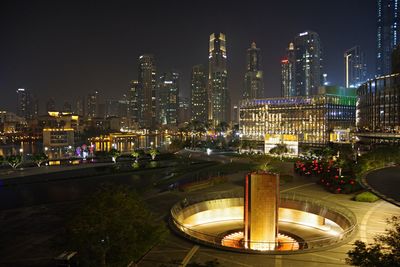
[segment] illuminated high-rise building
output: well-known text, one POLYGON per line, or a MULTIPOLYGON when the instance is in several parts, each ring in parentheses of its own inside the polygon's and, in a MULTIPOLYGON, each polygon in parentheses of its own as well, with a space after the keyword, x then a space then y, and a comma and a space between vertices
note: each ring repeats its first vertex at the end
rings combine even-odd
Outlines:
POLYGON ((361 50, 359 46, 355 46, 345 52, 344 55, 345 82, 345 88, 358 88, 361 84, 367 80, 365 57, 364 53, 361 50))
POLYGON ((229 122, 230 106, 227 81, 227 65, 226 42, 225 34, 221 33, 211 33, 209 41, 209 66, 208 89, 208 104, 209 102, 208 115, 209 119, 215 126, 221 122, 229 122))
POLYGON ((294 68, 295 90, 297 96, 309 96, 318 94, 318 89, 322 84, 323 79, 322 66, 322 49, 320 39, 318 34, 314 32, 310 31, 306 31, 297 35, 294 39, 294 48, 295 64, 294 68))
POLYGON ((256 42, 252 42, 251 47, 247 51, 247 66, 245 76, 244 90, 243 97, 246 98, 252 99, 259 98, 263 98, 264 94, 263 71, 261 69, 261 54, 260 49, 256 47, 256 42))
POLYGON ((127 115, 130 120, 135 123, 139 123, 139 114, 140 110, 139 105, 140 100, 139 99, 139 82, 136 80, 132 80, 129 85, 129 88, 127 96, 128 105, 127 108, 127 115))
POLYGON ((399 29, 400 25, 399 0, 377 0, 377 66, 376 75, 379 76, 391 74, 391 55, 395 47, 399 44, 400 33, 399 29))
POLYGON ((16 92, 17 92, 17 115, 26 119, 31 119, 38 116, 38 103, 36 98, 31 92, 29 89, 22 88, 18 88, 16 92))
POLYGON ((178 121, 179 103, 179 98, 178 100, 179 92, 179 73, 175 72, 164 73, 164 74, 160 76, 158 87, 158 113, 159 124, 162 126, 177 126, 178 121))
POLYGON ((94 91, 94 92, 88 95, 87 98, 86 105, 87 103, 87 117, 92 118, 94 118, 98 116, 98 95, 98 91, 94 91))
POLYGON ((295 61, 294 44, 290 43, 287 50, 287 57, 282 60, 281 61, 281 96, 286 97, 292 96, 296 96, 295 77, 294 66, 295 68, 295 61))
POLYGON ((138 82, 139 86, 139 105, 140 109, 139 116, 140 114, 139 121, 141 128, 154 128, 156 125, 156 70, 155 61, 153 55, 146 54, 140 56, 139 59, 138 82))
POLYGON ((206 71, 203 65, 195 65, 192 69, 191 82, 191 119, 195 121, 207 122, 208 118, 208 111, 207 106, 208 108, 207 89, 207 78, 206 71))

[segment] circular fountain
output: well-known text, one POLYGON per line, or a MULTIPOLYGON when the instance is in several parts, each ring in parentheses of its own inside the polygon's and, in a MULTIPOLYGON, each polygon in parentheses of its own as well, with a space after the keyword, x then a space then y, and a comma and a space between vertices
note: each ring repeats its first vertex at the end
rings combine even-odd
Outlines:
POLYGON ((326 201, 313 199, 304 196, 292 194, 279 194, 279 175, 262 172, 250 173, 246 178, 244 192, 240 191, 220 193, 215 193, 184 199, 173 206, 171 210, 171 224, 176 231, 185 237, 203 244, 225 249, 251 253, 262 253, 277 254, 297 251, 297 252, 332 246, 345 240, 356 230, 356 219, 353 213, 343 206, 326 201))

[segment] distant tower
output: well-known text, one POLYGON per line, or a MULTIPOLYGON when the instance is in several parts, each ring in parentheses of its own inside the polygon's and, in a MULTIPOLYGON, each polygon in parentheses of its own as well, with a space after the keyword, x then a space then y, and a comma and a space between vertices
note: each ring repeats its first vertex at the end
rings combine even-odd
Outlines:
POLYGON ((52 112, 56 111, 56 106, 54 98, 51 97, 51 99, 50 97, 46 103, 46 112, 50 112, 54 111, 52 112))
POLYGON ((31 119, 38 115, 38 110, 37 101, 33 94, 28 89, 20 88, 16 90, 17 96, 17 115, 26 119, 31 119))
POLYGON ((177 126, 178 121, 179 103, 179 98, 178 100, 179 92, 179 73, 175 72, 164 73, 164 74, 160 76, 160 79, 158 87, 158 117, 160 125, 171 126, 177 126))
POLYGON ((208 112, 207 106, 208 108, 207 89, 207 78, 206 71, 203 65, 199 65, 193 66, 192 70, 191 81, 191 119, 195 121, 206 122, 208 121, 208 112))
POLYGON ((354 46, 354 47, 344 52, 344 58, 345 80, 345 88, 356 88, 358 87, 367 80, 367 76, 365 59, 365 55, 361 50, 359 46, 354 46))
POLYGON ((140 126, 144 128, 154 128, 156 125, 156 70, 155 61, 153 55, 144 54, 139 57, 139 68, 138 72, 139 94, 140 103, 139 104, 140 110, 139 115, 140 113, 140 126))
POLYGON ((317 94, 319 86, 321 86, 323 78, 322 75, 322 49, 320 39, 318 34, 314 32, 310 31, 306 31, 297 35, 294 40, 295 66, 294 65, 296 95, 303 96, 308 96, 317 94))
POLYGON ((139 123, 140 111, 139 102, 140 104, 139 95, 139 89, 140 91, 139 82, 136 80, 132 80, 129 85, 129 88, 127 96, 127 102, 128 100, 127 109, 127 115, 130 120, 134 123, 139 123))
POLYGON ((391 55, 395 47, 399 44, 400 32, 400 21, 399 4, 400 4, 398 0, 377 0, 377 66, 376 75, 379 76, 391 74, 391 55))
POLYGON ((88 95, 86 103, 87 105, 87 117, 92 118, 94 118, 98 116, 98 110, 99 106, 98 99, 98 91, 96 91, 93 93, 88 95))
POLYGON ((227 65, 226 42, 225 34, 221 33, 218 34, 212 33, 209 40, 209 75, 208 79, 209 83, 208 93, 209 99, 209 119, 215 126, 221 122, 228 122, 230 111, 230 103, 228 91, 227 78, 227 65))
POLYGON ((287 57, 282 60, 281 61, 281 94, 283 97, 296 96, 295 77, 295 55, 294 44, 290 43, 287 50, 287 57))
POLYGON ((244 223, 245 227, 244 232, 244 240, 246 248, 257 250, 275 250, 278 233, 279 187, 279 175, 265 172, 254 172, 247 175, 245 180, 244 209, 244 223))
POLYGON ((245 98, 254 99, 259 98, 263 98, 264 94, 263 72, 261 69, 261 54, 260 49, 256 47, 256 43, 254 41, 251 46, 247 51, 247 66, 245 76, 245 85, 243 97, 245 98))
POLYGON ((63 105, 62 113, 63 112, 72 112, 72 106, 69 102, 65 101, 63 105))

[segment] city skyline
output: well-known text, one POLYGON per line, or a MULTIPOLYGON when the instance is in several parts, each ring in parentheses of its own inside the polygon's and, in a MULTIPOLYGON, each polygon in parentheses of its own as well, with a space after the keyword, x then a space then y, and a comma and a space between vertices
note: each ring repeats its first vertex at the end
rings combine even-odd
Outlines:
POLYGON ((108 4, 54 5, 49 2, 4 4, 2 21, 16 14, 24 15, 10 27, 1 29, 5 40, 1 45, 2 62, 0 66, 0 90, 7 95, 0 100, 0 108, 14 111, 16 104, 15 91, 19 88, 28 88, 39 97, 40 110, 44 111, 44 104, 50 97, 54 97, 58 108, 66 101, 72 102, 96 90, 103 99, 120 99, 129 87, 129 82, 137 78, 137 58, 142 54, 153 53, 159 73, 175 69, 181 73, 181 96, 188 97, 190 93, 190 79, 192 66, 207 62, 208 36, 213 32, 224 32, 228 40, 228 86, 233 106, 240 98, 243 91, 243 77, 246 70, 246 52, 250 44, 254 41, 263 53, 264 93, 266 97, 280 96, 280 61, 284 56, 287 45, 295 35, 306 30, 313 30, 319 34, 324 48, 324 72, 328 73, 328 80, 333 84, 343 85, 343 61, 339 56, 350 47, 360 44, 365 48, 370 75, 374 70, 376 26, 376 2, 354 1, 350 3, 343 1, 323 5, 317 1, 307 1, 306 4, 293 3, 285 4, 277 4, 267 7, 260 2, 260 8, 251 15, 249 8, 236 4, 226 6, 220 17, 205 12, 207 4, 199 5, 195 15, 184 3, 166 4, 162 3, 153 9, 155 20, 143 25, 140 20, 146 14, 138 13, 133 19, 128 16, 130 10, 145 10, 149 8, 145 3, 138 7, 130 3, 108 4), (331 22, 324 19, 324 14, 327 9, 334 11, 343 18, 351 19, 351 14, 354 10, 367 15, 347 26, 345 32, 340 21, 331 22), (311 14, 310 5, 321 11, 311 19, 306 14, 311 14), (334 37, 341 32, 343 40, 333 43, 334 37), (273 10, 285 10, 285 21, 281 15, 273 10), (172 31, 163 31, 161 26, 164 22, 172 31), (276 28, 274 21, 281 21, 281 26, 276 28), (357 28, 362 27, 366 31, 356 32, 357 28), (21 37, 25 32, 27 37, 23 41, 21 37), (201 28, 201 20, 207 21, 201 28), (165 18, 175 17, 166 22, 165 18), (317 19, 324 23, 314 23, 317 19), (188 36, 184 40, 178 36, 188 36))

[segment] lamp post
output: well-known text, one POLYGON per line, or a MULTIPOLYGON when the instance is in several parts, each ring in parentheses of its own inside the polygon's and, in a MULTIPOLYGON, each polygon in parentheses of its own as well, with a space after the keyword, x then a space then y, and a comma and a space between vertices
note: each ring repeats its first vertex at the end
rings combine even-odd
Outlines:
POLYGON ((23 152, 23 148, 20 148, 19 150, 21 157, 21 162, 22 162, 24 158, 23 155, 24 157, 23 152))

